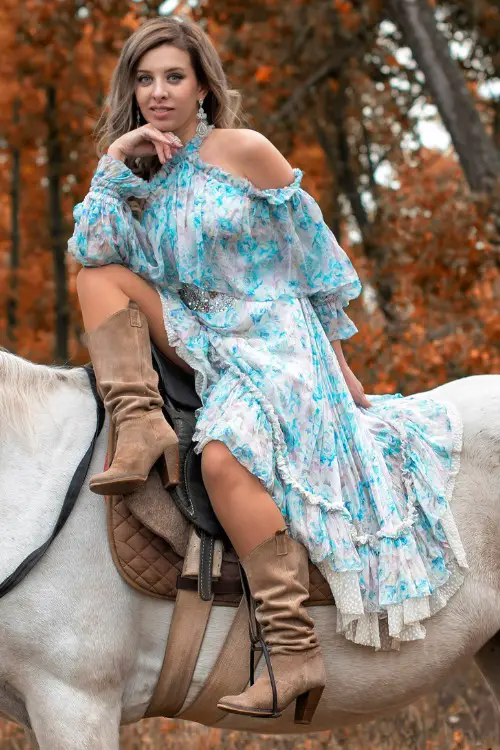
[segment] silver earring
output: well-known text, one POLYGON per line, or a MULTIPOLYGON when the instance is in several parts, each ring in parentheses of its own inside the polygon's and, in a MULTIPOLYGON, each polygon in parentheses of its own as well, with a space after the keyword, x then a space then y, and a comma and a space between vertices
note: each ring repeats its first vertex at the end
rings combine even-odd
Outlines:
POLYGON ((138 129, 141 125, 141 117, 139 108, 137 105, 136 112, 136 126, 138 129))
POLYGON ((207 115, 204 110, 202 105, 203 103, 203 99, 199 99, 199 109, 197 115, 198 123, 196 129, 196 135, 203 137, 207 135, 209 131, 209 128, 207 122, 207 115))

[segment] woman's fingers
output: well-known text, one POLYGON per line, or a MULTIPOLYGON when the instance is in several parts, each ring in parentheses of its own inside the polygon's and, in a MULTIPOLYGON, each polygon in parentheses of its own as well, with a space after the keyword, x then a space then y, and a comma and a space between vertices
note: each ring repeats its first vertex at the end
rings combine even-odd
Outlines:
POLYGON ((158 157, 161 163, 165 163, 167 156, 165 149, 165 144, 162 139, 158 137, 155 133, 148 133, 148 138, 154 147, 156 151, 158 157))
POLYGON ((170 154, 168 148, 165 143, 163 139, 159 139, 158 141, 158 145, 161 152, 161 159, 162 163, 164 163, 170 158, 170 154))
POLYGON ((162 142, 151 133, 148 133, 147 138, 150 142, 156 151, 158 158, 162 164, 165 163, 165 157, 162 142))
POLYGON ((155 128, 151 125, 151 132, 155 134, 161 141, 170 147, 178 144, 180 146, 182 145, 179 139, 172 133, 168 133, 166 134, 155 128))
POLYGON ((157 153, 159 159, 162 164, 166 161, 162 146, 159 142, 155 142, 154 143, 157 153))
POLYGON ((168 140, 170 146, 174 147, 175 148, 182 148, 183 145, 180 139, 172 132, 170 131, 165 134, 161 134, 168 140))
POLYGON ((125 155, 132 156, 141 156, 157 154, 159 160, 163 164, 175 154, 176 154, 178 149, 183 147, 182 143, 175 134, 169 132, 165 134, 155 128, 149 122, 147 124, 131 131, 117 139, 112 145, 116 145, 125 155))
POLYGON ((364 391, 361 395, 360 393, 359 399, 357 402, 359 406, 361 406, 365 408, 369 408, 374 405, 368 400, 368 399, 364 393, 364 391))
POLYGON ((162 164, 172 157, 173 153, 173 147, 176 145, 174 140, 175 136, 168 139, 162 132, 152 127, 147 131, 147 136, 152 142, 156 149, 159 159, 162 164))

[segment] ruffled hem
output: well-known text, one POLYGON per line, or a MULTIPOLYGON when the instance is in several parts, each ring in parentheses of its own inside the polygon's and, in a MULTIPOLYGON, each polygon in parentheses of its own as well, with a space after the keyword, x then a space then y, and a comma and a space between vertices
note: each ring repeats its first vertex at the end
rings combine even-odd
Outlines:
MULTIPOLYGON (((425 627, 420 623, 442 608, 461 585, 467 565, 465 553, 449 505, 460 464, 463 428, 461 418, 453 404, 448 405, 453 441, 452 460, 445 493, 445 502, 439 505, 439 512, 436 517, 446 538, 443 568, 434 574, 428 571, 412 537, 417 519, 417 512, 410 499, 406 516, 394 527, 384 527, 375 535, 362 534, 356 529, 342 499, 327 499, 309 491, 298 483, 291 473, 281 432, 274 410, 246 375, 231 365, 229 370, 242 380, 246 389, 258 402, 270 424, 277 468, 282 483, 297 494, 297 501, 306 507, 307 526, 318 522, 316 515, 322 516, 321 525, 331 528, 328 543, 315 547, 308 538, 307 531, 293 522, 293 514, 288 513, 280 498, 276 496, 272 482, 267 483, 266 487, 284 514, 292 536, 307 546, 310 558, 316 564, 331 587, 336 602, 338 631, 357 644, 382 649, 398 649, 400 642, 425 638, 425 627), (392 555, 399 558, 401 567, 407 562, 404 555, 405 548, 412 548, 410 583, 416 595, 408 595, 403 586, 397 595, 402 599, 386 605, 376 603, 372 605, 379 611, 366 611, 362 589, 363 564, 358 552, 365 544, 369 547, 373 565, 383 543, 392 555), (337 570, 330 562, 339 548, 342 548, 342 570, 337 570), (403 539, 410 539, 411 543, 401 544, 403 539)), ((193 438, 197 443, 196 451, 201 452, 207 443, 215 439, 222 440, 234 454, 235 447, 227 437, 212 430, 198 427, 193 438)), ((410 456, 405 456, 402 474, 408 482, 410 456)), ((409 498, 415 497, 415 493, 410 491, 409 498)))
POLYGON ((332 573, 328 567, 320 563, 318 567, 330 586, 335 599, 337 614, 337 632, 355 644, 371 647, 377 650, 399 650, 402 642, 425 639, 426 629, 422 623, 443 608, 462 585, 465 576, 455 560, 448 564, 449 574, 448 579, 433 594, 388 606, 386 612, 350 612, 359 584, 359 576, 356 572, 332 573))
MULTIPOLYGON (((415 506, 416 494, 412 485, 411 456, 403 449, 401 476, 408 500, 406 516, 393 526, 385 525, 375 534, 366 534, 356 527, 341 497, 323 497, 301 485, 294 477, 287 456, 287 451, 278 417, 273 406, 254 384, 249 375, 233 364, 225 362, 224 373, 230 373, 241 382, 245 390, 258 404, 269 424, 276 472, 288 494, 295 496, 293 500, 280 496, 275 479, 271 476, 267 482, 260 478, 282 511, 292 536, 307 546, 310 557, 320 570, 332 589, 337 609, 337 630, 354 643, 381 649, 398 649, 401 642, 425 638, 425 628, 421 622, 441 609, 461 585, 467 565, 466 557, 450 507, 450 503, 460 465, 463 436, 462 419, 454 404, 438 399, 438 403, 446 405, 452 433, 452 456, 443 500, 434 510, 434 526, 441 525, 442 566, 433 574, 427 570, 414 538, 420 513, 415 506), (364 598, 362 581, 364 565, 360 556, 363 547, 373 553, 369 565, 378 567, 376 560, 382 546, 405 565, 404 538, 411 539, 411 568, 408 575, 410 594, 401 587, 394 598, 399 600, 384 605, 373 600, 368 607, 364 598), (331 531, 322 545, 311 545, 306 529, 295 523, 293 517, 301 514, 288 513, 287 501, 305 507, 306 526, 319 522, 331 531), (333 562, 338 549, 342 549, 342 559, 336 569, 333 562)), ((195 371, 196 390, 202 401, 210 378, 203 361, 196 357, 177 334, 169 319, 168 306, 162 297, 165 325, 170 343, 176 351, 195 371)), ((196 452, 201 453, 206 444, 215 439, 223 441, 234 454, 237 449, 222 431, 198 424, 193 437, 196 452)), ((392 425, 401 434, 402 446, 408 445, 403 426, 392 425)), ((217 352, 211 351, 213 362, 217 362, 217 352)))
MULTIPOLYGON (((316 564, 329 584, 335 599, 337 611, 337 631, 356 644, 373 647, 377 650, 399 649, 401 641, 424 639, 426 631, 422 622, 443 608, 460 587, 464 579, 464 571, 468 569, 466 556, 451 509, 450 504, 460 466, 463 441, 463 421, 454 403, 441 399, 432 399, 446 407, 452 434, 452 445, 451 464, 444 494, 444 502, 440 505, 441 513, 437 516, 453 558, 447 561, 445 581, 435 586, 429 594, 386 605, 385 611, 367 612, 364 607, 360 581, 360 572, 351 570, 336 572, 326 559, 316 564)), ((397 529, 381 529, 376 536, 359 534, 352 528, 352 537, 357 545, 379 546, 381 538, 396 539, 411 530, 416 520, 415 507, 409 502, 408 514, 397 529)), ((403 481, 410 479, 409 458, 407 455, 402 467, 403 481)))

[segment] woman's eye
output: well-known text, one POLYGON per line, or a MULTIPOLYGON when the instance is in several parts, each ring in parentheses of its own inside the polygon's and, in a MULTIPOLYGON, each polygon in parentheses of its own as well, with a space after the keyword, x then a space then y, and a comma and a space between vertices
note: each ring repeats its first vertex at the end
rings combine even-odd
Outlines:
MULTIPOLYGON (((139 83, 143 83, 146 79, 151 79, 151 76, 147 75, 142 75, 137 78, 139 83)), ((172 74, 167 78, 175 78, 177 81, 182 80, 183 76, 179 74, 172 74)))

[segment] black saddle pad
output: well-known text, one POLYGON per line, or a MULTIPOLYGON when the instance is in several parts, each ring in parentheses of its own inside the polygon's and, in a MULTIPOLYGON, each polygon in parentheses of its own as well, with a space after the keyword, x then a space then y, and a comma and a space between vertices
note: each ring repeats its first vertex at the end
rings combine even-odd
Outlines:
POLYGON ((195 411, 202 405, 196 392, 194 375, 188 373, 169 360, 152 342, 151 344, 153 365, 159 376, 159 390, 164 402, 164 411, 167 418, 172 425, 179 439, 180 467, 180 484, 173 490, 169 491, 174 501, 183 514, 197 527, 208 534, 229 541, 213 510, 203 482, 201 468, 201 456, 194 451, 195 444, 192 440, 196 424, 195 411))

